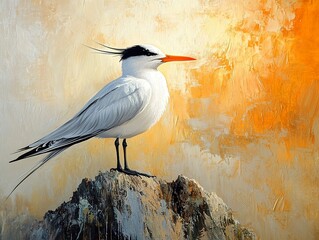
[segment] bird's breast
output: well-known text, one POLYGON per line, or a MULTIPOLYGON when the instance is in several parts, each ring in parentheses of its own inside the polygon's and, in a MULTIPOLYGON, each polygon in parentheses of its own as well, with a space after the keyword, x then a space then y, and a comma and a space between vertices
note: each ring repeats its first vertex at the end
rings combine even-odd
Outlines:
POLYGON ((157 122, 158 122, 165 110, 169 99, 169 94, 165 78, 162 74, 159 75, 147 80, 151 86, 151 94, 150 99, 148 103, 143 110, 134 117, 125 123, 121 125, 111 129, 99 135, 99 137, 110 138, 108 137, 118 138, 129 138, 145 132, 157 122))

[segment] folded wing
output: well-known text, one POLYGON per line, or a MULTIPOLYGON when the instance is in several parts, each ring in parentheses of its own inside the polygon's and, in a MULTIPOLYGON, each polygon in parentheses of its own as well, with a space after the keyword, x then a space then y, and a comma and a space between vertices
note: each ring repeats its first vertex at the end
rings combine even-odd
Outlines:
POLYGON ((71 119, 63 125, 48 135, 20 150, 30 150, 11 162, 17 161, 21 159, 66 148, 95 136, 103 132, 118 126, 128 121, 133 118, 144 109, 150 101, 151 91, 149 84, 145 81, 140 79, 127 77, 116 80, 105 87, 99 92, 71 119))

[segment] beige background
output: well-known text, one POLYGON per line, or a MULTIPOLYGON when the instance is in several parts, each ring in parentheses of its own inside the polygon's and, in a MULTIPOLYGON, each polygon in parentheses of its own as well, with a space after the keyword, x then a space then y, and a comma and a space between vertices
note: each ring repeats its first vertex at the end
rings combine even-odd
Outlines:
MULTIPOLYGON (((96 46, 94 40, 115 47, 125 47, 140 43, 154 44, 165 53, 197 57, 198 61, 190 63, 171 63, 159 67, 167 79, 171 96, 169 106, 160 122, 148 132, 129 140, 129 157, 132 168, 152 173, 160 177, 170 180, 181 174, 194 178, 209 191, 214 191, 235 211, 235 215, 245 226, 253 228, 262 239, 315 239, 319 237, 319 188, 319 159, 318 144, 319 130, 318 13, 319 5, 314 1, 291 1, 287 0, 243 1, 232 0, 218 1, 132 1, 15 1, 0 2, 0 76, 1 162, 0 188, 3 197, 15 186, 20 175, 33 166, 39 158, 30 159, 14 164, 7 163, 15 157, 11 153, 50 132, 74 115, 90 97, 108 82, 120 75, 119 58, 95 54, 82 44, 96 46)), ((69 198, 83 177, 93 177, 100 171, 105 171, 115 166, 115 155, 112 140, 93 139, 73 147, 48 163, 21 185, 13 195, 6 210, 2 210, 2 218, 9 214, 28 212, 40 219, 48 209, 53 209, 69 198)))

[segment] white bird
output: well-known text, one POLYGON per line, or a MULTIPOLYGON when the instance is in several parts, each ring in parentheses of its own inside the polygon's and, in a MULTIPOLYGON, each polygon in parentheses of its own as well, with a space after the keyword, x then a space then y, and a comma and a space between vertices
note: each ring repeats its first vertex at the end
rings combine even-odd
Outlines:
POLYGON ((10 193, 8 198, 20 184, 46 162, 71 146, 89 139, 93 137, 106 138, 116 138, 115 142, 117 161, 117 171, 132 175, 137 175, 150 176, 146 174, 131 170, 128 166, 126 154, 127 139, 147 131, 151 127, 160 119, 166 107, 169 98, 169 94, 165 77, 156 69, 163 63, 173 61, 186 61, 195 59, 190 57, 166 55, 157 48, 151 45, 137 45, 124 49, 113 48, 100 44, 100 45, 109 49, 105 50, 91 48, 99 53, 120 55, 122 64, 122 76, 114 80, 101 89, 95 96, 91 98, 77 114, 63 125, 44 137, 33 143, 25 147, 18 150, 19 151, 30 150, 10 162, 15 162, 22 159, 48 153, 48 155, 32 168, 26 174, 10 193), (124 155, 124 169, 121 165, 119 155, 119 139, 123 139, 122 143, 124 155))

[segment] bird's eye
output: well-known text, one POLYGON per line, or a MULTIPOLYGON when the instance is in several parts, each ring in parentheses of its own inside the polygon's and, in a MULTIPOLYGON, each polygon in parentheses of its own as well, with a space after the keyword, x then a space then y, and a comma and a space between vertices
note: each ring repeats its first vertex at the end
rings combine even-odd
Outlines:
POLYGON ((147 56, 151 56, 151 53, 149 52, 146 53, 147 56))

